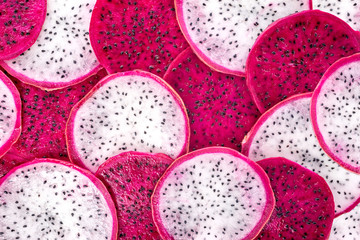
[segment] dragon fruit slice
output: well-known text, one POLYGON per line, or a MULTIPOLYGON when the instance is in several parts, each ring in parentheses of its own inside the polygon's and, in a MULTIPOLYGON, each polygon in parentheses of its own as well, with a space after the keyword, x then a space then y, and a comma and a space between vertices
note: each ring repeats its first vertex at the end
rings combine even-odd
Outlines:
POLYGON ((355 0, 348 0, 344 1, 334 0, 312 0, 313 9, 318 9, 335 15, 342 19, 349 24, 352 28, 356 30, 360 30, 360 4, 355 0))
POLYGON ((132 151, 156 153, 163 153, 175 158, 187 152, 189 140, 189 123, 184 104, 178 95, 160 78, 148 72, 138 70, 134 71, 114 74, 104 78, 72 109, 67 126, 66 134, 69 156, 73 162, 95 173, 99 166, 109 158, 125 151, 132 151))
POLYGON ((36 40, 40 32, 45 19, 46 9, 46 0, 5 0, 0 2, 0 60, 9 59, 16 57, 29 48, 36 40))
POLYGON ((211 147, 194 151, 177 159, 166 171, 157 184, 152 197, 152 208, 154 221, 163 239, 253 239, 259 232, 269 218, 274 208, 275 200, 268 178, 263 170, 256 164, 236 151, 231 149, 219 147, 211 147))
POLYGON ((118 234, 120 239, 161 239, 152 218, 150 199, 157 181, 173 161, 173 159, 163 154, 150 154, 135 152, 126 152, 111 158, 108 161, 101 165, 96 174, 106 185, 115 201, 119 226, 118 234))
POLYGON ((360 127, 359 103, 360 89, 360 72, 358 68, 360 61, 360 53, 353 56, 339 60, 326 71, 314 92, 311 104, 311 117, 316 135, 319 140, 320 145, 330 157, 344 167, 359 174, 360 172, 360 142, 359 144, 360 135, 359 131, 360 127))
POLYGON ((272 0, 252 1, 214 0, 175 0, 176 9, 180 27, 191 46, 195 52, 205 63, 219 71, 232 74, 237 74, 245 72, 245 65, 250 49, 261 32, 270 24, 278 19, 297 12, 310 9, 310 0, 272 0))
POLYGON ((265 171, 270 179, 270 183, 275 196, 276 202, 274 210, 269 220, 256 239, 268 240, 281 239, 328 239, 333 221, 334 217, 334 201, 332 193, 327 183, 322 177, 294 162, 283 158, 269 158, 257 162, 265 171))
POLYGON ((310 110, 311 92, 294 96, 278 104, 262 115, 249 133, 244 139, 242 153, 255 161, 271 157, 283 157, 291 160, 315 172, 324 178, 328 184, 334 196, 335 204, 335 212, 336 216, 351 210, 360 200, 360 175, 354 173, 345 169, 327 156, 320 146, 315 135, 310 118, 310 110))
POLYGON ((200 61, 190 48, 188 48, 176 58, 170 66, 164 77, 164 78, 177 92, 183 100, 188 111, 189 117, 191 134, 190 139, 190 149, 195 150, 205 147, 219 145, 236 149, 241 151, 241 141, 245 135, 251 128, 260 114, 250 94, 246 85, 245 78, 216 72, 200 61))
POLYGON ((65 138, 65 132, 66 124, 72 108, 79 100, 83 98, 90 89, 102 78, 106 75, 106 71, 103 69, 95 75, 76 85, 62 89, 49 92, 13 79, 20 92, 22 103, 22 131, 20 137, 8 152, 4 155, 0 161, 0 177, 6 174, 9 170, 15 166, 35 158, 54 158, 64 160, 68 160, 67 150, 65 138))
POLYGON ((360 205, 357 205, 356 207, 349 212, 342 215, 334 219, 332 230, 330 235, 329 240, 356 240, 360 239, 360 205))
POLYGON ((70 163, 52 159, 37 159, 12 169, 4 178, 0 179, 0 210, 1 214, 0 223, 0 239, 104 239, 115 240, 117 233, 117 220, 115 207, 110 195, 101 181, 89 172, 82 169, 70 163))
POLYGON ((89 30, 91 14, 96 1, 94 0, 78 0, 74 1, 70 0, 48 0, 46 18, 41 32, 34 45, 25 52, 16 58, 2 62, 2 65, 10 74, 22 81, 45 89, 57 89, 76 84, 88 77, 96 73, 99 69, 99 64, 91 47, 89 37, 89 30))
POLYGON ((21 101, 19 92, 11 81, 4 73, 0 71, 0 125, 0 157, 4 155, 11 147, 14 143, 19 138, 21 131, 21 101))
POLYGON ((281 19, 269 27, 258 39, 254 45, 249 55, 247 66, 248 73, 247 78, 249 88, 260 111, 263 112, 275 104, 294 94, 309 92, 314 90, 321 77, 329 66, 341 57, 348 56, 360 51, 360 35, 344 22, 340 19, 330 14, 316 10, 306 11, 281 19))
POLYGON ((106 69, 109 73, 113 73, 139 69, 151 72, 162 77, 169 65, 175 57, 185 49, 188 45, 179 28, 176 18, 174 4, 174 0, 137 0, 119 1, 97 0, 91 19, 90 32, 90 38, 92 46, 99 61, 106 69))

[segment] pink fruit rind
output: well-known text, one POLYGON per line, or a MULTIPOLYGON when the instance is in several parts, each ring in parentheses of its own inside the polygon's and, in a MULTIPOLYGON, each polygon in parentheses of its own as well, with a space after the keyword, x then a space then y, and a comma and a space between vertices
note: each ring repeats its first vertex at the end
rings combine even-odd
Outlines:
POLYGON ((186 26, 184 19, 185 19, 183 11, 183 4, 184 0, 175 0, 175 6, 177 19, 181 30, 185 38, 188 42, 190 46, 193 50, 196 55, 207 65, 211 68, 217 71, 224 73, 231 74, 239 76, 243 76, 245 73, 242 71, 237 71, 231 70, 221 65, 214 62, 207 56, 197 47, 195 42, 193 41, 188 32, 186 26))
MULTIPOLYGON (((36 42, 36 40, 40 33, 45 20, 47 7, 47 0, 37 0, 38 4, 41 8, 41 12, 40 10, 32 13, 40 19, 40 23, 39 21, 32 30, 35 34, 29 40, 28 38, 26 42, 21 42, 21 47, 18 43, 18 48, 16 51, 12 51, 5 54, 1 53, 0 55, 0 59, 2 60, 6 60, 11 59, 16 57, 29 48, 36 42)), ((17 32, 21 32, 19 31, 17 30, 17 32)))
POLYGON ((13 168, 2 178, 0 178, 0 184, 1 186, 3 182, 5 182, 8 177, 12 175, 17 170, 27 166, 39 163, 49 163, 60 164, 70 168, 73 170, 77 171, 81 174, 84 175, 91 180, 91 181, 102 194, 103 195, 110 210, 112 219, 113 219, 112 234, 111 240, 116 240, 117 238, 117 233, 118 225, 115 205, 110 194, 103 183, 93 174, 89 171, 73 164, 71 163, 60 160, 48 158, 45 158, 39 159, 38 158, 20 165, 13 168))
POLYGON ((54 83, 50 82, 40 82, 34 79, 32 79, 27 76, 20 73, 16 71, 8 65, 3 61, 0 61, 0 66, 4 68, 9 74, 25 83, 39 88, 45 90, 55 90, 67 87, 72 86, 79 83, 95 74, 102 69, 102 66, 99 64, 93 69, 89 72, 84 75, 69 82, 58 82, 54 83))
MULTIPOLYGON (((349 164, 345 163, 342 159, 335 155, 328 145, 327 145, 323 136, 319 128, 317 112, 316 107, 318 100, 319 95, 324 84, 327 80, 329 76, 330 76, 341 67, 345 65, 354 61, 360 61, 360 53, 356 53, 356 54, 346 57, 340 59, 331 65, 324 74, 321 79, 319 83, 313 93, 311 101, 310 110, 310 114, 315 134, 318 140, 320 145, 323 149, 329 156, 329 157, 335 161, 340 165, 345 168, 356 173, 360 173, 360 167, 355 167, 349 164)), ((360 200, 360 199, 356 202, 351 206, 355 206, 360 200)), ((348 212, 349 210, 345 211, 348 212)))
POLYGON ((249 154, 249 150, 255 136, 255 133, 257 133, 259 129, 270 116, 280 108, 292 101, 308 97, 311 97, 313 93, 301 93, 303 94, 294 95, 281 102, 278 103, 261 115, 257 122, 256 122, 252 128, 244 138, 242 142, 242 149, 241 153, 248 157, 249 154))
POLYGON ((176 167, 200 154, 217 153, 223 153, 231 155, 240 159, 245 162, 258 173, 262 180, 266 193, 266 200, 267 204, 265 206, 262 217, 256 225, 256 227, 242 240, 249 240, 254 238, 258 234, 269 219, 274 209, 275 205, 275 200, 274 195, 271 188, 270 181, 265 172, 260 166, 240 153, 232 149, 224 147, 207 147, 191 152, 176 159, 168 168, 159 180, 155 187, 151 200, 152 212, 154 221, 159 233, 165 240, 170 239, 174 239, 166 230, 164 226, 161 221, 159 206, 160 192, 161 187, 166 179, 176 167))
POLYGON ((13 83, 4 73, 0 71, 0 78, 4 83, 10 90, 13 96, 17 113, 16 118, 14 129, 10 137, 0 148, 0 157, 4 155, 11 147, 17 140, 20 136, 21 132, 21 101, 20 94, 18 90, 13 83))
MULTIPOLYGON (((273 31, 273 28, 289 19, 299 17, 297 16, 306 14, 319 15, 326 15, 336 21, 336 23, 342 26, 344 30, 348 31, 348 34, 355 38, 352 40, 357 40, 358 52, 360 48, 360 35, 358 31, 354 31, 347 23, 335 16, 329 13, 318 10, 305 10, 301 12, 290 15, 290 16, 279 19, 268 26, 256 40, 250 52, 246 62, 246 72, 247 76, 246 80, 250 92, 256 105, 262 114, 267 110, 264 106, 264 103, 262 103, 260 98, 259 98, 257 90, 255 88, 256 83, 252 83, 254 72, 250 71, 249 66, 256 63, 251 62, 256 60, 250 56, 257 50, 254 46, 258 45, 262 42, 264 37, 273 31)), ((295 94, 302 94, 299 92, 295 94)), ((310 8, 312 9, 312 4, 310 8)))
POLYGON ((68 154, 70 161, 86 169, 87 168, 83 162, 75 146, 74 141, 75 138, 73 134, 74 132, 74 125, 73 123, 75 119, 76 113, 83 104, 99 89, 108 82, 116 78, 135 74, 139 76, 151 78, 154 80, 170 92, 172 93, 178 104, 181 108, 183 115, 186 119, 185 120, 185 141, 183 146, 180 152, 177 157, 183 155, 189 151, 190 134, 190 129, 186 108, 182 100, 178 94, 161 78, 151 73, 146 72, 141 70, 133 70, 135 71, 130 71, 113 74, 107 76, 101 80, 87 93, 85 97, 75 104, 70 113, 70 115, 66 125, 65 135, 66 139, 66 143, 68 147, 68 154))

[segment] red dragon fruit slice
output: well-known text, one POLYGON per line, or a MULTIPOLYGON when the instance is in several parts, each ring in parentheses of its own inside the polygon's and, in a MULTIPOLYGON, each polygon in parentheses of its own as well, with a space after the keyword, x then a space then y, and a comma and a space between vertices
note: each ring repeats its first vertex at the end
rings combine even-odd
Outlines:
POLYGON ((245 78, 216 72, 200 61, 190 48, 188 48, 176 58, 170 66, 164 77, 164 78, 177 92, 183 100, 188 111, 189 117, 191 134, 190 139, 190 149, 195 150, 205 147, 219 145, 236 149, 241 151, 241 141, 245 135, 251 128, 260 114, 250 94, 246 85, 245 78))
POLYGON ((20 137, 8 152, 4 155, 0 161, 0 177, 6 174, 9 170, 15 166, 35 158, 54 158, 64 160, 68 160, 67 150, 65 138, 65 132, 66 124, 72 108, 79 100, 83 98, 90 89, 102 78, 107 74, 104 68, 95 75, 76 85, 62 89, 49 92, 13 79, 20 92, 22 103, 22 131, 20 137))
POLYGON ((16 57, 29 48, 36 40, 40 32, 45 19, 46 9, 46 0, 4 0, 0 2, 0 60, 9 59, 16 57))
POLYGON ((114 200, 117 210, 117 214, 119 225, 118 233, 119 239, 161 239, 152 218, 150 199, 156 184, 158 180, 168 167, 173 161, 173 159, 163 154, 150 154, 135 152, 126 152, 111 158, 108 161, 101 165, 96 174, 106 185, 114 200))
POLYGON ((187 152, 189 141, 189 123, 184 104, 176 93, 165 81, 153 74, 138 70, 134 71, 114 74, 104 78, 72 109, 67 126, 66 134, 70 160, 77 164, 95 172, 99 166, 109 158, 125 151, 132 151, 156 153, 163 153, 175 158, 187 152))
POLYGON ((247 79, 249 88, 260 111, 263 112, 275 104, 294 94, 309 92, 314 90, 321 77, 329 66, 341 57, 348 56, 360 51, 360 35, 344 22, 340 19, 330 14, 316 10, 305 11, 282 19, 271 25, 258 39, 250 52, 247 64, 247 79))
POLYGON ((327 156, 320 146, 315 135, 310 118, 310 110, 311 92, 294 96, 278 104, 262 115, 244 140, 242 153, 246 155, 251 159, 255 161, 271 157, 283 157, 291 160, 315 172, 324 178, 328 184, 334 196, 335 204, 335 214, 337 216, 352 209, 360 200, 360 188, 356 187, 360 185, 360 175, 354 173, 345 169, 327 156))
POLYGON ((166 239, 253 239, 259 232, 269 218, 273 210, 275 201, 269 180, 264 171, 256 164, 236 151, 231 149, 219 147, 211 147, 194 151, 177 159, 166 171, 157 184, 152 197, 152 204, 153 218, 161 236, 166 239))
POLYGON ((15 86, 12 82, 4 73, 0 71, 0 125, 0 157, 4 155, 11 147, 14 143, 19 138, 21 131, 21 101, 19 92, 15 86))
POLYGON ((359 69, 360 59, 360 53, 353 56, 339 60, 326 71, 314 92, 311 104, 311 117, 316 135, 319 140, 320 145, 330 157, 344 167, 359 174, 360 172, 360 135, 359 131, 360 127, 359 103, 360 95, 360 73, 359 69))
POLYGON ((360 4, 358 1, 354 0, 338 1, 340 0, 312 0, 313 9, 318 9, 335 15, 342 19, 349 24, 352 28, 356 30, 360 30, 360 4))
POLYGON ((95 74, 99 69, 99 64, 91 47, 89 37, 89 30, 91 14, 96 1, 94 0, 64 0, 60 1, 54 0, 48 0, 46 18, 41 32, 34 45, 15 59, 5 61, 1 64, 11 75, 29 84, 33 85, 46 89, 56 89, 76 84, 83 80, 89 76, 95 74))
POLYGON ((297 12, 310 9, 310 0, 273 0, 251 1, 242 1, 238 2, 231 0, 175 0, 176 9, 180 27, 191 46, 195 52, 205 63, 219 71, 232 74, 242 74, 245 70, 246 61, 250 49, 261 32, 270 24, 278 19, 297 12))
POLYGON ((1 214, 0 223, 0 239, 92 239, 106 239, 113 240, 117 239, 117 225, 116 210, 110 195, 102 182, 89 172, 78 167, 70 163, 52 159, 37 159, 12 169, 7 175, 0 180, 0 210, 1 214))
POLYGON ((90 28, 90 38, 92 46, 99 61, 106 69, 109 73, 113 73, 139 69, 151 72, 161 77, 163 76, 169 65, 175 57, 185 49, 188 45, 179 28, 176 18, 174 4, 174 0, 137 0, 119 1, 97 0, 92 16, 90 28))
POLYGON ((269 158, 257 162, 265 171, 270 179, 270 183, 275 196, 276 202, 274 210, 269 220, 256 239, 268 240, 281 239, 314 239, 312 240, 328 239, 334 217, 334 201, 332 193, 327 183, 322 177, 294 162, 283 158, 269 158))
POLYGON ((330 235, 329 240, 356 240, 360 239, 360 205, 357 205, 356 207, 349 212, 342 215, 334 219, 333 225, 332 226, 332 230, 330 235))

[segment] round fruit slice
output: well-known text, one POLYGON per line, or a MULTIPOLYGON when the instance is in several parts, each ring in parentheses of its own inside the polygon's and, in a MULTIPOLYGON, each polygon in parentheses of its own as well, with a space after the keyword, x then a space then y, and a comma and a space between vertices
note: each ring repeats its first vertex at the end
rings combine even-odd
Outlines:
POLYGON ((245 65, 249 52, 255 41, 262 31, 270 24, 278 19, 303 10, 309 10, 311 1, 307 0, 263 0, 259 1, 249 0, 248 1, 242 0, 238 1, 228 0, 175 0, 176 11, 180 27, 193 50, 206 64, 219 71, 232 74, 243 74, 245 71, 245 65))
POLYGON ((334 219, 333 225, 332 226, 332 230, 330 235, 329 240, 356 240, 360 239, 360 205, 358 205, 350 211, 334 219))
POLYGON ((312 92, 315 88, 324 72, 336 61, 342 57, 349 56, 360 51, 360 35, 347 24, 336 16, 316 10, 305 11, 280 19, 267 28, 257 40, 254 45, 250 53, 247 62, 247 79, 249 88, 260 111, 264 112, 279 102, 290 96, 301 93, 312 92))
POLYGON ((92 174, 72 164, 58 160, 52 159, 37 159, 12 169, 4 178, 0 179, 0 239, 57 239, 61 238, 66 239, 106 239, 113 240, 117 239, 117 221, 115 207, 110 195, 103 184, 92 174))
POLYGON ((151 154, 135 152, 126 152, 113 157, 100 166, 96 174, 103 182, 107 187, 114 200, 116 205, 119 227, 118 234, 120 239, 161 239, 158 233, 152 217, 150 199, 157 181, 173 161, 173 159, 163 154, 151 154))
POLYGON ((0 125, 0 157, 4 155, 11 147, 16 141, 19 137, 21 132, 21 101, 19 92, 15 86, 12 82, 4 73, 0 71, 0 125))
POLYGON ((33 45, 39 35, 45 19, 47 6, 47 0, 4 0, 0 2, 0 60, 11 59, 19 55, 33 45))
POLYGON ((69 156, 72 161, 95 172, 99 166, 109 158, 125 151, 135 151, 155 153, 163 153, 175 159, 188 151, 189 137, 189 124, 184 104, 178 95, 160 78, 150 73, 139 71, 133 71, 110 75, 102 80, 72 109, 67 126, 67 139, 69 156))
POLYGON ((327 183, 322 177, 310 170, 309 170, 294 162, 284 158, 269 158, 257 162, 264 170, 270 179, 270 183, 275 196, 276 201, 275 208, 269 220, 256 239, 263 240, 286 239, 328 239, 333 221, 334 217, 334 199, 331 191, 327 183))
POLYGON ((350 57, 342 59, 332 65, 324 75, 314 92, 311 105, 311 116, 315 132, 321 146, 330 157, 344 167, 359 174, 360 172, 360 116, 359 112, 360 108, 360 72, 359 68, 360 60, 360 54, 356 54, 350 57))
POLYGON ((94 0, 79 0, 75 1, 69 0, 48 0, 46 18, 40 34, 35 43, 26 51, 16 58, 2 62, 2 65, 9 73, 20 80, 32 85, 47 89, 57 89, 76 84, 83 80, 87 77, 96 73, 99 69, 99 64, 90 44, 89 33, 90 20, 92 11, 96 1, 94 0))
POLYGON ((270 186, 269 179, 263 170, 258 165, 234 150, 220 147, 210 147, 192 152, 177 159, 166 171, 157 184, 152 199, 153 218, 163 239, 252 239, 257 235, 269 218, 273 210, 275 201, 273 193, 270 186))
POLYGON ((310 118, 310 105, 312 93, 307 93, 294 96, 278 104, 262 115, 244 140, 242 153, 254 161, 258 161, 265 158, 276 157, 283 157, 293 161, 315 172, 324 178, 328 184, 333 194, 335 202, 335 212, 336 216, 351 210, 360 200, 360 175, 347 170, 328 157, 324 151, 320 146, 313 129, 310 118))

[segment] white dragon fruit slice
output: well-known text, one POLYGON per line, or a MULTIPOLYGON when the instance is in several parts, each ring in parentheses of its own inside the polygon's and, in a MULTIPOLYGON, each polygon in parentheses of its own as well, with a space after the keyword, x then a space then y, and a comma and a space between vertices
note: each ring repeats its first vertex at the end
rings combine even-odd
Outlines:
POLYGON ((358 205, 350 211, 334 219, 332 227, 332 230, 330 234, 329 240, 359 240, 360 238, 360 205, 358 205))
POLYGON ((32 240, 39 239, 67 239, 72 240, 79 239, 86 240, 99 239, 117 240, 117 220, 115 207, 110 195, 102 182, 89 172, 78 167, 70 163, 53 159, 37 159, 12 169, 5 177, 0 179, 0 239, 8 240, 15 239, 28 239, 32 240))
POLYGON ((73 162, 94 172, 104 162, 109 158, 125 151, 135 151, 157 153, 164 153, 174 159, 188 151, 189 143, 189 123, 185 107, 181 99, 167 83, 159 77, 147 72, 138 70, 110 75, 102 80, 79 102, 73 108, 68 121, 66 133, 69 156, 73 162))
POLYGON ((267 26, 276 20, 296 12, 310 9, 310 0, 274 0, 252 1, 244 0, 240 1, 228 0, 175 0, 176 11, 180 27, 193 50, 205 63, 217 70, 223 72, 233 74, 243 73, 245 70, 245 63, 251 47, 254 43, 256 39, 267 26))
POLYGON ((335 15, 340 18, 346 22, 355 30, 360 30, 360 3, 356 0, 341 0, 343 1, 337 0, 312 0, 312 8, 321 10, 332 14, 335 15))
POLYGON ((315 172, 324 178, 328 184, 334 196, 335 206, 335 217, 352 209, 360 200, 360 175, 354 173, 345 169, 327 156, 320 146, 315 135, 310 118, 310 109, 311 93, 307 93, 294 96, 276 105, 261 116, 253 128, 244 139, 242 153, 255 161, 271 157, 283 157, 296 162, 301 165, 315 172))
POLYGON ((21 133, 21 101, 19 92, 15 86, 12 82, 4 73, 0 71, 0 157, 4 155, 18 139, 21 133))
POLYGON ((46 18, 41 32, 35 43, 26 51, 19 56, 13 59, 4 61, 1 65, 12 75, 25 82, 32 85, 47 89, 55 89, 73 85, 96 73, 99 69, 99 64, 90 44, 89 31, 91 14, 96 1, 94 0, 78 0, 74 1, 68 0, 48 0, 46 18))
POLYGON ((325 72, 315 90, 311 102, 311 116, 316 136, 319 140, 320 145, 330 157, 344 167, 359 174, 360 172, 360 116, 359 112, 360 90, 360 54, 355 54, 349 57, 341 59, 335 63, 325 72))
POLYGON ((274 208, 275 200, 270 185, 269 179, 261 167, 235 150, 221 147, 211 147, 194 151, 177 159, 165 172, 156 185, 152 198, 152 204, 153 218, 161 236, 166 239, 253 239, 259 232, 269 218, 274 208))

